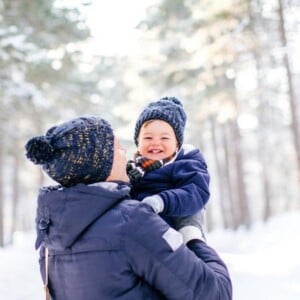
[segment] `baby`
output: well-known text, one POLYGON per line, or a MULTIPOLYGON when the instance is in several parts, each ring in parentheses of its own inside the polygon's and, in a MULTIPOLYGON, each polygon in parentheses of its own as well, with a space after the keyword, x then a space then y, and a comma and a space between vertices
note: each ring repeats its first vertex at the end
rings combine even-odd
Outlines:
POLYGON ((187 145, 183 144, 184 132, 186 117, 182 104, 176 97, 165 97, 153 102, 149 103, 141 113, 136 123, 134 136, 134 140, 138 150, 134 158, 127 163, 127 173, 130 179, 132 186, 132 194, 133 198, 137 199, 151 206, 156 213, 160 214, 163 219, 172 227, 181 228, 181 231, 195 230, 195 226, 200 230, 204 239, 203 228, 203 210, 210 196, 209 189, 209 176, 206 163, 200 151, 191 145, 187 145))

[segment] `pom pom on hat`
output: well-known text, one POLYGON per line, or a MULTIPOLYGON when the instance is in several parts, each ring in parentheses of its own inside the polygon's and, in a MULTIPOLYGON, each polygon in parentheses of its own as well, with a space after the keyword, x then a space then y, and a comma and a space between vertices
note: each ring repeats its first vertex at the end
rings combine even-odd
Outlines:
POLYGON ((147 121, 156 119, 165 121, 171 125, 175 133, 176 139, 177 139, 179 148, 182 146, 184 134, 184 130, 186 122, 186 115, 183 108, 182 104, 178 98, 172 97, 164 97, 148 104, 141 113, 136 123, 134 135, 134 140, 136 145, 138 145, 138 138, 140 130, 143 124, 147 121))
POLYGON ((45 172, 53 179, 57 182, 66 187, 75 185, 79 183, 90 184, 106 180, 110 174, 113 162, 113 156, 114 136, 113 131, 109 123, 98 117, 80 117, 51 128, 48 130, 45 136, 40 136, 30 139, 25 146, 27 158, 36 164, 40 164, 45 172))
POLYGON ((44 136, 40 136, 32 138, 28 141, 25 147, 26 149, 26 157, 35 164, 43 164, 49 161, 53 158, 54 150, 52 146, 50 144, 48 139, 44 136))

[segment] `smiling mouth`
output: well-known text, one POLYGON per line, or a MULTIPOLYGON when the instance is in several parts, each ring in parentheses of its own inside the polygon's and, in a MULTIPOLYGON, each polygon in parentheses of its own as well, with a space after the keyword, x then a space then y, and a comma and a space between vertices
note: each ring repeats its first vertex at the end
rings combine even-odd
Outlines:
POLYGON ((160 150, 152 149, 154 150, 149 150, 148 153, 153 154, 159 154, 163 152, 164 151, 160 150))

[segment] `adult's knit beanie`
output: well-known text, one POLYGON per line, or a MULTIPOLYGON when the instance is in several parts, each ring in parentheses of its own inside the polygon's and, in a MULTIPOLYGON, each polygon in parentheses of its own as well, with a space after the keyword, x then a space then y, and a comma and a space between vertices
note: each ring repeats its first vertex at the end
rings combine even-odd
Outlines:
POLYGON ((186 115, 181 102, 177 98, 173 97, 164 97, 156 101, 151 102, 145 107, 138 118, 135 128, 134 137, 135 144, 138 145, 138 138, 142 125, 147 121, 156 119, 165 121, 170 124, 173 129, 175 133, 176 139, 177 139, 179 148, 180 148, 183 142, 184 134, 184 130, 186 122, 186 115))
POLYGON ((43 170, 54 180, 65 187, 73 186, 79 183, 90 184, 106 180, 112 170, 113 158, 114 135, 110 124, 102 118, 91 116, 86 117, 81 117, 71 120, 49 129, 44 136, 37 136, 30 139, 25 146, 26 152, 26 157, 35 164, 41 165, 43 170))

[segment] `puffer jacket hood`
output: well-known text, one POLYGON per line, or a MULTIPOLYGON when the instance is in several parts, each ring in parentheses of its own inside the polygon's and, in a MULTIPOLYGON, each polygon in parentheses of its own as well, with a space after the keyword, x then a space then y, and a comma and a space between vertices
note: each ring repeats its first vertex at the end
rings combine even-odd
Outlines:
POLYGON ((104 214, 110 209, 121 201, 128 198, 130 189, 128 185, 109 182, 102 182, 102 183, 90 185, 80 184, 70 188, 65 188, 58 186, 47 187, 41 189, 38 198, 38 205, 36 222, 37 228, 37 232, 36 249, 39 248, 42 242, 51 249, 62 250, 72 246, 79 237, 93 222, 104 214))

